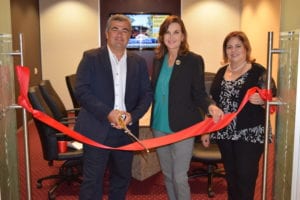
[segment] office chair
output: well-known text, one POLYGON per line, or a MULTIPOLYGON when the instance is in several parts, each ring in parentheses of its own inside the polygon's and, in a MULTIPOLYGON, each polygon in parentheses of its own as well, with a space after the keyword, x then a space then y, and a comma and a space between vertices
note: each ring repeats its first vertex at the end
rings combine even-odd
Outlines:
MULTIPOLYGON (((206 166, 204 167, 192 170, 189 174, 189 178, 194 178, 203 176, 208 177, 208 185, 207 189, 208 197, 214 197, 215 193, 213 192, 212 181, 213 183, 213 178, 214 176, 223 177, 225 176, 224 169, 219 167, 222 162, 221 155, 221 154, 217 145, 212 140, 209 147, 205 148, 202 144, 200 140, 200 137, 196 137, 191 162, 198 162, 202 163, 206 166)), ((214 78, 215 74, 210 72, 205 72, 205 83, 206 91, 209 95, 209 91, 214 78)))
POLYGON ((225 172, 223 168, 218 165, 222 163, 221 154, 218 147, 216 143, 211 143, 209 147, 207 148, 204 147, 199 140, 196 140, 193 151, 192 160, 191 162, 199 162, 203 163, 206 167, 197 168, 192 170, 189 174, 189 178, 194 178, 203 176, 208 177, 207 193, 210 198, 215 196, 215 194, 213 190, 213 177, 225 177, 225 172))
POLYGON ((74 108, 80 108, 80 104, 79 103, 75 97, 74 91, 75 89, 76 78, 76 74, 73 74, 65 76, 66 84, 71 98, 72 102, 74 108))
MULTIPOLYGON (((82 150, 76 150, 68 147, 66 152, 60 153, 58 150, 58 141, 67 139, 64 134, 60 133, 55 129, 40 121, 34 118, 34 122, 37 128, 42 148, 43 158, 48 161, 48 165, 52 165, 54 161, 64 161, 62 165, 60 166, 58 174, 55 174, 44 177, 37 180, 37 187, 40 188, 42 187, 42 181, 49 179, 57 179, 57 182, 52 186, 48 192, 48 199, 50 200, 55 199, 56 195, 55 194, 56 189, 64 182, 70 183, 74 181, 79 183, 83 182, 81 180, 82 169, 81 171, 82 163, 82 150)), ((39 110, 52 117, 54 117, 50 109, 42 96, 42 95, 38 86, 33 86, 29 88, 28 97, 31 104, 34 109, 39 110)))
POLYGON ((76 115, 75 117, 70 117, 69 114, 73 113, 74 115, 75 110, 78 110, 76 108, 68 110, 66 108, 63 102, 53 87, 50 81, 51 80, 42 80, 39 85, 40 90, 42 95, 50 109, 53 114, 54 118, 59 121, 65 124, 74 124, 76 119, 76 115))

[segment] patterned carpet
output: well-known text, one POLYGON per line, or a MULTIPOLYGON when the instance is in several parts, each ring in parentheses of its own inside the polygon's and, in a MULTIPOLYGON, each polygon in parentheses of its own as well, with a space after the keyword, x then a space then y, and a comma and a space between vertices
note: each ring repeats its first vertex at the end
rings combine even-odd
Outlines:
MULTIPOLYGON (((42 188, 38 189, 36 186, 37 179, 44 176, 57 173, 61 162, 54 162, 54 166, 48 166, 47 162, 43 160, 41 148, 36 128, 33 122, 29 122, 29 137, 30 155, 32 200, 47 200, 48 196, 47 194, 48 190, 55 181, 45 181, 42 188)), ((158 173, 143 181, 140 181, 133 179, 130 186, 127 197, 127 200, 167 200, 167 197, 163 181, 163 177, 161 173, 158 173)), ((213 181, 214 190, 216 194, 214 198, 208 198, 206 191, 207 185, 207 180, 205 177, 190 179, 190 184, 193 200, 205 200, 209 199, 214 200, 227 200, 226 189, 226 181, 222 178, 214 178, 213 181)), ((25 171, 24 149, 23 133, 21 129, 18 133, 18 141, 19 155, 20 187, 21 200, 26 200, 27 195, 25 171)), ((79 186, 78 182, 70 185, 66 184, 57 189, 57 200, 74 200, 78 199, 79 186)), ((272 184, 273 161, 274 157, 273 153, 274 151, 272 143, 270 146, 268 175, 267 200, 271 199, 272 192, 271 188, 272 184)), ((255 196, 255 200, 261 200, 261 183, 262 177, 260 171, 260 177, 258 178, 255 196)), ((106 182, 104 188, 105 193, 107 193, 108 182, 106 182)), ((105 195, 103 200, 107 200, 107 196, 105 195)), ((196 167, 192 165, 191 168, 196 167)))

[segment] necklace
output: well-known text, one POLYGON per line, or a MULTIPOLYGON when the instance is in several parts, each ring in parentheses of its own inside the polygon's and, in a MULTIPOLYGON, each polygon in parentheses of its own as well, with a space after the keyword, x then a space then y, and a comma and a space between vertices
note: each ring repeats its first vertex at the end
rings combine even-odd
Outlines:
POLYGON ((233 80, 233 77, 234 73, 240 71, 245 65, 246 67, 247 61, 244 61, 242 64, 237 67, 233 69, 232 68, 230 64, 229 63, 227 70, 228 68, 228 76, 229 80, 233 80))
POLYGON ((247 63, 247 61, 244 61, 242 64, 237 67, 233 69, 230 63, 228 67, 228 68, 230 72, 234 72, 238 71, 244 67, 247 63))

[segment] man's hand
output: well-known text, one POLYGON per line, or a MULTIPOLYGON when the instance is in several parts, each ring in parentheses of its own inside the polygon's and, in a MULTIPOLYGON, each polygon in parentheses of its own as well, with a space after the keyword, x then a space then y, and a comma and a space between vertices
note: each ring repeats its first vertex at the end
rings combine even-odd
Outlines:
POLYGON ((109 114, 107 118, 108 118, 108 120, 112 126, 113 127, 117 129, 123 129, 125 124, 126 126, 131 124, 132 118, 131 119, 131 114, 125 111, 116 110, 112 110, 109 114), (121 120, 123 121, 120 121, 121 120))
POLYGON ((124 122, 126 126, 133 124, 132 123, 132 118, 130 113, 126 112, 125 114, 125 118, 124 122))
POLYGON ((119 110, 113 110, 108 114, 108 118, 107 116, 109 123, 110 121, 111 126, 117 129, 122 129, 121 124, 120 126, 119 120, 123 113, 119 110))

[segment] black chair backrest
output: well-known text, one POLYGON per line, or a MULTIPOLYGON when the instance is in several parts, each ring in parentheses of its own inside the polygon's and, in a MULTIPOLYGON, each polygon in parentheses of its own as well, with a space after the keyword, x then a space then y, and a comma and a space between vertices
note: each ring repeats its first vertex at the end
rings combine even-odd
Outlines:
POLYGON ((210 92, 210 89, 213 81, 216 74, 212 72, 205 72, 204 76, 205 80, 205 86, 207 94, 211 93, 210 92))
POLYGON ((41 92, 45 100, 52 112, 55 119, 57 120, 61 120, 68 117, 68 113, 66 108, 63 102, 53 87, 50 81, 48 80, 42 80, 40 84, 39 85, 41 92))
MULTIPOLYGON (((48 161, 56 160, 58 158, 57 143, 57 138, 56 136, 57 130, 56 130, 44 123, 34 118, 34 121, 36 125, 41 143, 43 154, 44 159, 48 161)), ((42 112, 50 116, 50 117, 54 117, 50 109, 44 99, 42 95, 38 86, 33 86, 29 88, 28 96, 29 100, 32 105, 33 108, 42 112)))
MULTIPOLYGON (((210 89, 215 76, 215 73, 209 72, 205 72, 204 75, 204 81, 206 93, 209 95, 210 93, 210 89)), ((204 118, 205 114, 205 113, 201 108, 200 111, 204 118)))
POLYGON ((75 88, 76 80, 76 74, 72 74, 65 77, 67 87, 72 101, 74 108, 79 108, 80 106, 78 101, 76 100, 74 92, 75 88))

